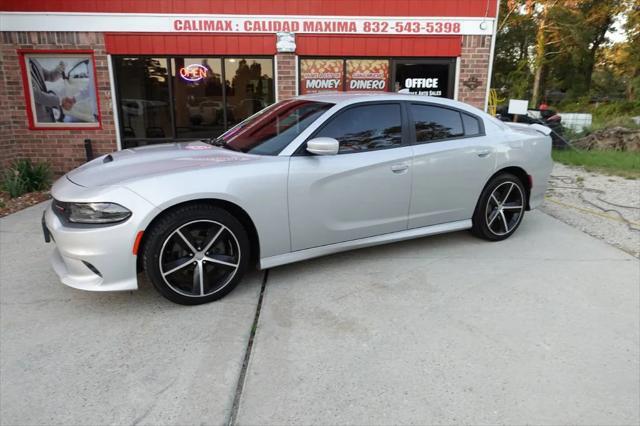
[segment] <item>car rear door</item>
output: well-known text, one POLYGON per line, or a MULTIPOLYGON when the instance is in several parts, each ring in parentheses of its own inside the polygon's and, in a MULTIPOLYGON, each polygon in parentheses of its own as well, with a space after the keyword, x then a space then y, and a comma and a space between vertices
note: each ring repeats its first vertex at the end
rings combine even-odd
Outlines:
POLYGON ((412 196, 409 217, 409 229, 462 220, 467 220, 471 218, 480 193, 495 167, 494 146, 485 134, 483 122, 481 118, 467 112, 434 104, 419 102, 410 102, 407 108, 410 120, 410 132, 414 150, 412 196))
POLYGON ((407 226, 407 218, 410 198, 412 149, 410 145, 405 109, 401 102, 377 102, 358 104, 344 108, 328 119, 311 137, 331 137, 340 141, 340 152, 336 155, 311 155, 304 150, 306 144, 291 158, 288 189, 291 238, 294 251, 405 230, 407 226))

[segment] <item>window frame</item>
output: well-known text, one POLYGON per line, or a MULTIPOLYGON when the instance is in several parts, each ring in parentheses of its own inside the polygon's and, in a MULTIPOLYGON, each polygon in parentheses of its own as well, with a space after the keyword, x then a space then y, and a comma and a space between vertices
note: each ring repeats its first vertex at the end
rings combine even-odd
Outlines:
POLYGON ((468 111, 450 106, 437 103, 415 100, 405 101, 407 104, 407 111, 409 122, 410 141, 412 145, 419 145, 442 142, 454 140, 474 138, 486 136, 484 121, 481 117, 468 111), (460 115, 460 120, 463 131, 463 135, 418 142, 416 135, 415 121, 411 109, 411 105, 428 106, 450 110, 456 112, 460 115), (479 125, 479 133, 472 135, 467 135, 462 114, 466 114, 477 120, 479 125))
POLYGON ((192 141, 199 139, 192 137, 177 137, 177 131, 175 119, 175 101, 172 74, 173 67, 172 59, 177 58, 213 58, 221 60, 222 95, 224 127, 224 132, 234 126, 229 126, 227 121, 226 94, 226 73, 224 63, 225 59, 235 58, 258 59, 269 59, 272 63, 273 83, 274 103, 278 102, 276 94, 277 88, 277 79, 276 61, 275 56, 263 55, 250 55, 182 54, 169 55, 163 54, 156 55, 152 54, 119 54, 117 55, 111 55, 111 64, 113 71, 113 79, 114 89, 113 94, 118 116, 118 126, 117 130, 120 140, 121 150, 155 144, 192 141), (124 124, 122 119, 123 115, 121 101, 121 93, 116 70, 116 61, 123 58, 159 58, 167 60, 167 80, 168 88, 172 137, 156 138, 123 138, 124 124), (129 143, 133 143, 133 146, 125 146, 129 143), (145 142, 140 145, 139 142, 145 142))
POLYGON ((405 101, 395 100, 379 101, 361 101, 347 105, 337 110, 323 121, 298 147, 291 156, 315 156, 306 150, 307 142, 315 138, 319 132, 323 130, 331 121, 348 110, 363 106, 380 105, 387 105, 391 104, 400 106, 401 122, 401 144, 397 146, 373 149, 360 152, 346 152, 335 154, 338 155, 363 154, 386 150, 406 147, 412 145, 411 142, 410 128, 408 120, 408 109, 405 101))

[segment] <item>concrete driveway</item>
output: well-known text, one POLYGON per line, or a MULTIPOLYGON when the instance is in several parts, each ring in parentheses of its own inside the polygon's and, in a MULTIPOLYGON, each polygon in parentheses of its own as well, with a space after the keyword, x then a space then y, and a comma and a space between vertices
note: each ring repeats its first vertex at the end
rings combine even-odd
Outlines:
POLYGON ((140 292, 113 294, 85 293, 59 285, 46 260, 52 246, 43 244, 38 222, 42 205, 0 220, 0 424, 228 424, 230 419, 236 424, 640 424, 640 261, 541 213, 529 213, 517 235, 502 243, 484 243, 463 232, 341 254, 270 270, 266 283, 254 337, 248 346, 260 295, 262 274, 255 274, 223 301, 200 307, 182 307, 166 302, 146 284, 140 292))

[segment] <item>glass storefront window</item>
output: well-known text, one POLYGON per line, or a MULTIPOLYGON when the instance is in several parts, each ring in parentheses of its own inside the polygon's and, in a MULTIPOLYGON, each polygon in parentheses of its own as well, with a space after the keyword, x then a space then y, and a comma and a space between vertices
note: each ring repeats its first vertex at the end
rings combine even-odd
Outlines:
POLYGON ((187 138, 210 137, 224 132, 224 109, 222 87, 222 66, 220 58, 173 58, 172 63, 172 77, 175 112, 176 138, 187 138))
POLYGON ((274 102, 273 73, 273 61, 269 59, 239 58, 224 58, 227 119, 227 128, 240 122, 274 102))
POLYGON ((165 142, 203 138, 215 138, 234 125, 275 102, 274 65, 272 58, 173 57, 127 57, 113 56, 113 63, 119 108, 120 134, 123 148, 165 142))
POLYGON ((169 97, 167 58, 143 58, 121 57, 114 60, 114 70, 118 79, 118 97, 120 110, 121 134, 124 148, 131 145, 126 142, 130 139, 151 139, 172 137, 171 117, 169 97))
POLYGON ((350 91, 365 92, 386 92, 391 91, 421 95, 453 98, 454 93, 455 58, 402 59, 398 58, 301 58, 299 64, 300 94, 306 94, 322 92, 350 91))

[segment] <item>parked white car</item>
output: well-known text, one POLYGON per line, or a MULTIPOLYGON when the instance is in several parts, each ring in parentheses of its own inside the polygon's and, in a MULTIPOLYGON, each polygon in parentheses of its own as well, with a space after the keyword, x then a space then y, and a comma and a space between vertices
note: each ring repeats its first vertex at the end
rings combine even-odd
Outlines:
POLYGON ((138 289, 137 271, 144 270, 158 291, 173 302, 196 305, 221 298, 238 284, 246 270, 255 264, 263 269, 350 249, 470 228, 475 235, 495 242, 515 233, 526 211, 542 203, 552 165, 549 129, 539 125, 507 125, 472 107, 452 100, 396 94, 328 94, 304 96, 276 103, 244 121, 214 140, 128 149, 103 156, 77 168, 58 180, 52 188, 53 202, 43 216, 44 237, 56 243, 52 264, 63 283, 78 289, 99 291, 138 289))

